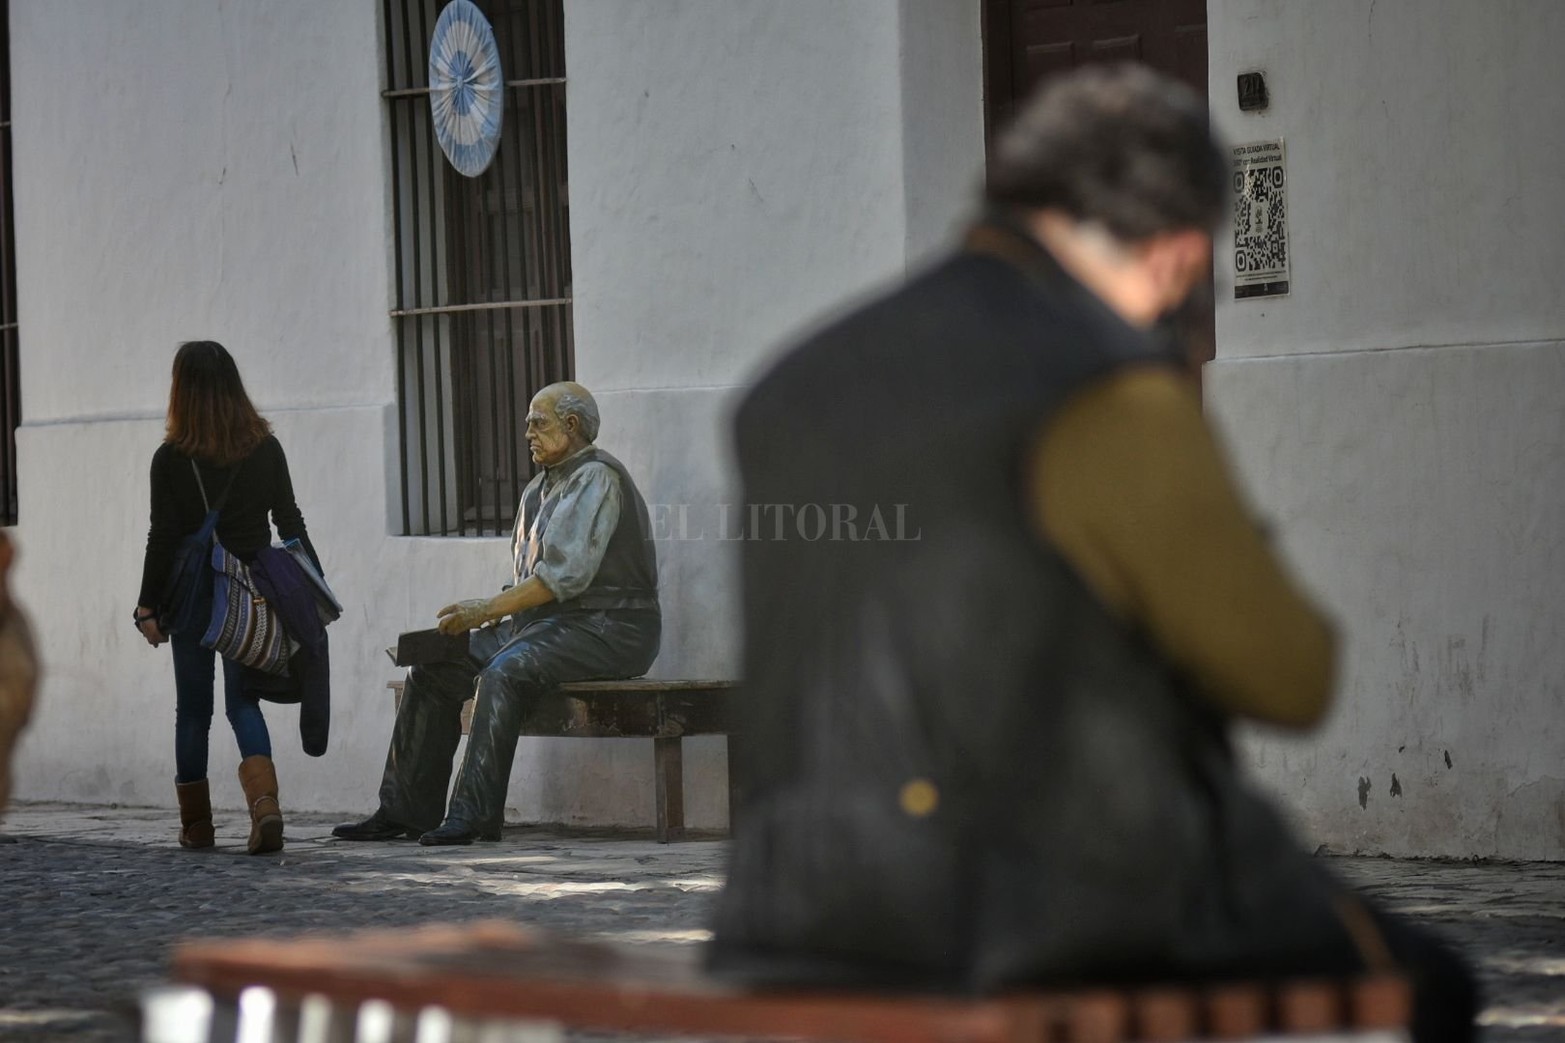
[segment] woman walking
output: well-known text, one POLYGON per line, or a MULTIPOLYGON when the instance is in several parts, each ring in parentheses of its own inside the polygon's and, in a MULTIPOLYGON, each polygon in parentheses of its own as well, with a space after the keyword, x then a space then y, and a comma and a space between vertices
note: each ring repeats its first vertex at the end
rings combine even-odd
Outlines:
MULTIPOLYGON (((216 341, 183 343, 174 360, 165 436, 151 463, 151 518, 135 626, 152 647, 171 639, 176 691, 175 738, 176 784, 181 820, 180 843, 184 848, 210 848, 214 841, 207 772, 209 731, 214 707, 214 652, 201 644, 199 631, 164 634, 171 606, 162 602, 178 544, 200 528, 209 509, 219 509, 216 536, 226 549, 247 562, 271 542, 268 512, 281 538, 298 538, 318 567, 319 561, 297 507, 284 451, 248 397, 232 356, 216 341)), ((238 773, 252 821, 247 847, 251 855, 272 852, 283 847, 283 827, 269 733, 257 699, 245 691, 244 668, 225 657, 223 665, 226 716, 233 729, 241 758, 238 773)))

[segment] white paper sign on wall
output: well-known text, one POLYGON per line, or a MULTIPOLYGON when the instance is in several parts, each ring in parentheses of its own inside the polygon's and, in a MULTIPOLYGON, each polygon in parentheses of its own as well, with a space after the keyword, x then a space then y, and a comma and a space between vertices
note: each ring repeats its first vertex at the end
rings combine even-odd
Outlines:
POLYGON ((1232 150, 1234 297, 1240 299, 1288 295, 1290 291, 1289 243, 1287 221, 1285 155, 1284 143, 1281 139, 1235 145, 1232 150))

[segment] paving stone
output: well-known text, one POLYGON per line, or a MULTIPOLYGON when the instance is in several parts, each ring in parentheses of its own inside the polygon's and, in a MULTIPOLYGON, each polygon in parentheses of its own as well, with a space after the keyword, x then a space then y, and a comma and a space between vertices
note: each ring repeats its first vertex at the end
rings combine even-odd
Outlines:
MULTIPOLYGON (((561 932, 625 941, 701 942, 713 897, 721 885, 727 845, 716 838, 659 846, 648 833, 507 828, 502 842, 461 848, 423 848, 412 842, 348 843, 330 837, 330 825, 355 816, 290 815, 285 851, 255 858, 243 854, 247 825, 241 814, 218 814, 218 849, 197 853, 178 849, 172 811, 24 803, 8 812, 0 854, 0 1039, 12 1043, 128 1043, 137 1039, 137 997, 165 979, 170 945, 183 938, 279 935, 498 917, 561 932)), ((1445 934, 1473 959, 1486 988, 1485 1038, 1496 1043, 1565 1042, 1565 864, 1448 862, 1334 857, 1330 863, 1349 882, 1392 909, 1445 934)))

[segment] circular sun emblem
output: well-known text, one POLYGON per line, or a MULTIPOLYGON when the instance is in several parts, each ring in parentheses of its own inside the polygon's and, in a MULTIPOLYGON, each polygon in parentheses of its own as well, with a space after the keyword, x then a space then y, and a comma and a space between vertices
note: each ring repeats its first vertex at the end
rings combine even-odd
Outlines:
POLYGON ((452 0, 442 11, 434 28, 429 55, 428 74, 432 115, 436 138, 453 167, 464 176, 476 177, 490 165, 499 144, 504 103, 504 86, 498 50, 490 24, 471 0, 452 0))

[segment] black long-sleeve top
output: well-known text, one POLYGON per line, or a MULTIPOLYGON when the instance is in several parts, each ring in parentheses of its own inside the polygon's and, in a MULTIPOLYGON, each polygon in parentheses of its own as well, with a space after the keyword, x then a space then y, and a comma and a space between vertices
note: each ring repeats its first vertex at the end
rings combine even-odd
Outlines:
MULTIPOLYGON (((217 537, 226 549, 245 560, 272 541, 268 513, 281 539, 298 538, 317 567, 320 561, 309 538, 301 511, 297 506, 284 450, 275 437, 269 435, 248 457, 231 467, 218 467, 202 462, 197 463, 208 500, 215 505, 233 480, 217 522, 217 537)), ((190 459, 166 443, 156 450, 151 463, 151 517, 138 604, 154 609, 158 607, 179 541, 199 528, 207 513, 190 459)))

